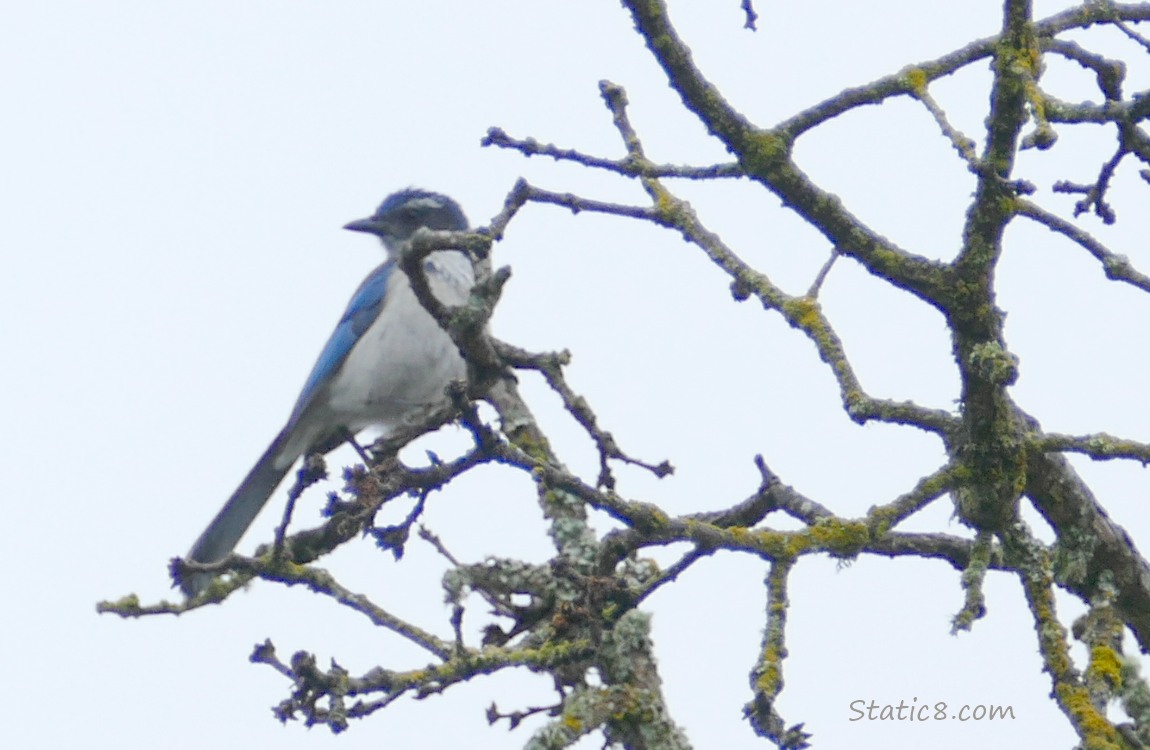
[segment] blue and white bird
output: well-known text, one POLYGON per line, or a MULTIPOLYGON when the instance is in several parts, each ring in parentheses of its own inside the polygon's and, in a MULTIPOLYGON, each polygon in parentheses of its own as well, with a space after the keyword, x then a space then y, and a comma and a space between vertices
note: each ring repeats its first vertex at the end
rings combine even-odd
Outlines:
MULTIPOLYGON (((307 379, 286 424, 190 550, 186 560, 208 564, 225 558, 234 548, 291 467, 303 455, 329 452, 366 427, 394 428, 410 416, 445 401, 445 386, 466 377, 466 366, 455 344, 417 299, 406 274, 397 264, 398 253, 419 229, 466 231, 469 225, 459 205, 446 196, 418 189, 407 189, 388 196, 372 216, 348 223, 344 229, 377 235, 388 256, 359 286, 307 379)), ((471 262, 461 250, 439 250, 428 255, 423 264, 431 291, 446 306, 460 305, 467 299, 474 280, 471 262)), ((189 598, 203 591, 213 576, 204 572, 186 575, 180 587, 189 598)))

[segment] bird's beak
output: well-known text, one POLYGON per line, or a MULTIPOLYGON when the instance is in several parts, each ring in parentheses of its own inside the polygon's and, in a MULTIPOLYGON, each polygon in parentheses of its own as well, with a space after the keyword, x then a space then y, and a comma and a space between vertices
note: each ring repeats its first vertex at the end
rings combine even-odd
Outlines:
POLYGON ((347 230, 381 235, 383 231, 383 226, 377 222, 374 218, 366 218, 348 222, 343 228, 347 230))

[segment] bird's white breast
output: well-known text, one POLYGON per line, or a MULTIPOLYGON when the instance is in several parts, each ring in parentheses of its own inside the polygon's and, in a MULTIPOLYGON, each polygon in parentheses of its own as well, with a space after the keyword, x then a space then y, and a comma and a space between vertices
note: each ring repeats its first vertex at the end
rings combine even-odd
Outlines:
MULTIPOLYGON (((354 432, 369 426, 392 426, 422 408, 445 401, 444 390, 450 381, 466 378, 465 364, 454 343, 417 299, 406 275, 398 267, 390 276, 382 310, 374 322, 354 345, 330 386, 329 408, 335 418, 354 432)), ((439 301, 450 306, 463 304, 474 281, 470 263, 463 254, 455 251, 438 251, 430 255, 425 262, 429 286, 439 301)))

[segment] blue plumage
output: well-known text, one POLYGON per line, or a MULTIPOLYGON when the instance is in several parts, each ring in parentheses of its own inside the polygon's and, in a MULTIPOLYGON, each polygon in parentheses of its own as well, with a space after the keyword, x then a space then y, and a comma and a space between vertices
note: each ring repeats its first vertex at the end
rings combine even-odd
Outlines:
MULTIPOLYGON (((453 380, 466 378, 466 367, 454 343, 418 301, 405 274, 396 264, 398 252, 420 228, 465 232, 468 223, 460 207, 448 197, 424 190, 407 189, 387 197, 372 216, 348 223, 346 229, 373 234, 381 240, 389 257, 360 284, 308 377, 286 424, 193 546, 186 559, 206 564, 223 559, 231 552, 295 461, 306 453, 330 451, 350 436, 371 425, 391 429, 412 415, 445 400, 444 389, 453 380)), ((430 290, 445 305, 460 305, 466 300, 474 280, 469 259, 461 251, 443 250, 429 254, 425 267, 430 290)), ((212 578, 208 573, 187 575, 180 585, 188 597, 202 592, 212 578)))
POLYGON ((382 310, 388 280, 396 267, 395 261, 389 260, 376 268, 361 284, 352 297, 347 308, 318 358, 302 389, 289 420, 289 425, 296 420, 316 394, 322 384, 327 382, 344 361, 357 341, 376 320, 382 310))

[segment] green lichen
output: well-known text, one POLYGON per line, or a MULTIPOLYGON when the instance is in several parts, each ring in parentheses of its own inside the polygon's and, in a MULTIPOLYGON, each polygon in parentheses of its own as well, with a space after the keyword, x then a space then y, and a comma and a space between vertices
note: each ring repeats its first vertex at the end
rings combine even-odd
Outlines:
POLYGON ((512 443, 535 461, 541 464, 548 463, 551 459, 551 451, 550 446, 545 437, 535 428, 531 425, 522 425, 505 432, 507 436, 512 443))
POLYGON ((757 131, 748 134, 743 146, 738 155, 740 165, 747 173, 766 179, 783 165, 789 162, 790 148, 791 144, 787 139, 771 131, 757 131))
POLYGON ((902 79, 908 91, 919 97, 926 92, 926 88, 929 81, 927 74, 922 68, 915 67, 911 67, 903 71, 902 79))
POLYGON ((1126 746, 1115 729, 1106 718, 1095 709, 1085 688, 1064 683, 1059 683, 1054 691, 1059 704, 1068 715, 1083 741, 1081 746, 1086 750, 1125 750, 1126 746))
POLYGON ((968 364, 972 370, 989 383, 1000 386, 1013 384, 1017 380, 1019 362, 1018 357, 1005 350, 997 341, 986 341, 977 344, 973 347, 968 358, 968 364))
POLYGON ((871 541, 870 528, 865 522, 846 520, 835 518, 822 519, 808 527, 806 532, 817 547, 838 557, 853 558, 871 541))
POLYGON ((779 666, 781 662, 778 650, 773 647, 769 647, 764 651, 763 667, 755 682, 754 687, 757 692, 772 698, 778 695, 781 690, 781 671, 779 666))
POLYGON ((788 559, 795 559, 803 550, 796 550, 795 543, 798 533, 764 529, 755 530, 737 527, 726 530, 733 543, 743 548, 760 551, 773 560, 788 559))
POLYGON ((1111 647, 1102 645, 1096 645, 1091 648, 1089 664, 1086 673, 1087 680, 1101 680, 1109 690, 1113 690, 1121 684, 1122 676, 1122 660, 1119 654, 1111 647))
POLYGON ((815 334, 824 327, 820 306, 814 298, 804 296, 791 298, 784 302, 781 307, 781 311, 792 325, 810 333, 815 334))
POLYGON ((661 184, 654 180, 648 180, 644 185, 655 194, 654 207, 661 220, 670 226, 678 227, 684 224, 680 202, 664 188, 661 184))
POLYGON ((873 507, 868 511, 867 520, 870 527, 870 533, 872 537, 881 537, 890 531, 893 527, 896 521, 901 520, 898 515, 896 508, 890 505, 873 507))

